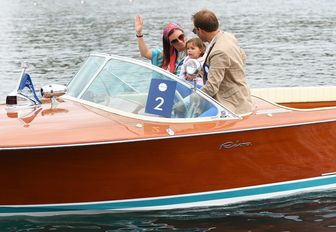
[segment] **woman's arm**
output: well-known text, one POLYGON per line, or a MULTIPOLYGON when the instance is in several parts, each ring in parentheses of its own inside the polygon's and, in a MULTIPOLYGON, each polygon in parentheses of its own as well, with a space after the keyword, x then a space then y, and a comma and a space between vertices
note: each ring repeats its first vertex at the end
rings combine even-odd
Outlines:
POLYGON ((148 48, 144 40, 142 32, 143 25, 143 21, 141 17, 139 15, 135 17, 135 23, 134 21, 135 27, 135 29, 138 42, 138 46, 141 56, 146 58, 148 59, 152 59, 152 50, 148 48))

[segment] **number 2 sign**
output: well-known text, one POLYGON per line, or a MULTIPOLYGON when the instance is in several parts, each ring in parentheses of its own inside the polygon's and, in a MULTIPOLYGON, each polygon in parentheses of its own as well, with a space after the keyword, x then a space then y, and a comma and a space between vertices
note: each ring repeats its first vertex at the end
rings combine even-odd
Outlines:
POLYGON ((152 79, 150 85, 145 111, 147 113, 149 113, 159 115, 165 117, 171 117, 172 108, 173 106, 176 87, 176 81, 168 80, 156 79, 152 79))

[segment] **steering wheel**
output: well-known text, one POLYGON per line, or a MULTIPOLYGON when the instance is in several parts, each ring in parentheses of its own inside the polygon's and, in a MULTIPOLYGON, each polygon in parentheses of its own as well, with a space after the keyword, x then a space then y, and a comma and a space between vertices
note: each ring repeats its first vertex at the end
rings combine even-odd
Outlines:
POLYGON ((174 103, 172 111, 172 117, 177 118, 184 118, 186 114, 187 108, 185 104, 184 99, 181 94, 177 91, 175 93, 174 103))

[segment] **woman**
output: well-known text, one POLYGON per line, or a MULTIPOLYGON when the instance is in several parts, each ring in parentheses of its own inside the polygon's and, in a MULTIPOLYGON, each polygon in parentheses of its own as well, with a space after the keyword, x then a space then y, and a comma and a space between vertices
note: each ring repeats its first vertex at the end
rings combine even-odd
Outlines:
POLYGON ((135 25, 136 35, 141 56, 151 60, 153 64, 171 72, 177 75, 179 75, 183 62, 183 61, 187 54, 186 51, 186 40, 183 29, 179 25, 175 23, 170 23, 164 28, 163 33, 163 49, 152 49, 148 48, 146 44, 142 33, 143 25, 143 19, 139 16, 135 16, 135 25))

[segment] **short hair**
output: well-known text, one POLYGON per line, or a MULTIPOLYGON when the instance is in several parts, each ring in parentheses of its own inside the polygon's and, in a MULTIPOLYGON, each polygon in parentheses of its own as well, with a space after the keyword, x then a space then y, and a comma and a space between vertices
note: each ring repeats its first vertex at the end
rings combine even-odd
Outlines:
POLYGON ((198 28, 199 28, 207 32, 212 32, 218 30, 219 26, 219 24, 218 20, 216 16, 212 11, 205 9, 200 11, 199 11, 193 15, 192 14, 192 19, 195 27, 198 28))
POLYGON ((201 53, 202 57, 203 56, 205 52, 206 48, 205 44, 203 42, 200 38, 196 37, 189 39, 186 43, 186 47, 188 44, 192 44, 198 47, 199 49, 200 47, 201 53))

